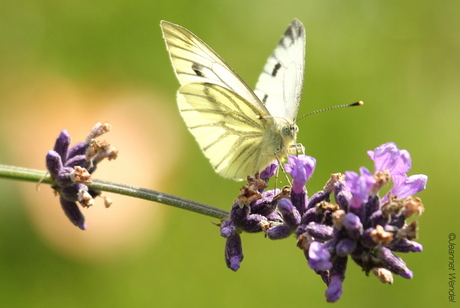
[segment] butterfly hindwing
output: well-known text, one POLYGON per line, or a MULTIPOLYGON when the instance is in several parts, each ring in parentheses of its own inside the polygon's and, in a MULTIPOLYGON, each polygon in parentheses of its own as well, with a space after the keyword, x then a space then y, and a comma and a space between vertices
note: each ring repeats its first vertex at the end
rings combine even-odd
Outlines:
POLYGON ((206 83, 190 83, 180 88, 178 94, 179 110, 187 126, 196 139, 204 154, 210 161, 216 172, 225 177, 237 179, 243 179, 248 175, 256 173, 261 163, 261 158, 265 149, 263 144, 265 132, 274 122, 272 118, 263 119, 264 113, 239 95, 226 88, 216 84, 206 83))
POLYGON ((285 32, 271 56, 269 57, 261 75, 260 76, 254 92, 265 105, 272 116, 282 117, 291 121, 294 121, 297 115, 299 105, 302 92, 304 73, 306 36, 304 27, 299 20, 295 19, 285 32))

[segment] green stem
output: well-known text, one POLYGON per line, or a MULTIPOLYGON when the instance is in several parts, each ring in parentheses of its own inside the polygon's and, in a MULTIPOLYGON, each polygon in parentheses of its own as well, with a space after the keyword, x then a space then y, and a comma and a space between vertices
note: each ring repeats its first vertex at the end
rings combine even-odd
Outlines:
MULTIPOLYGON (((219 219, 227 218, 229 214, 227 211, 214 207, 191 200, 186 199, 172 195, 143 188, 130 185, 107 181, 93 179, 93 183, 87 186, 92 189, 125 195, 156 202, 180 208, 219 219)), ((34 183, 53 184, 52 180, 48 173, 43 171, 0 164, 0 178, 4 178, 23 181, 36 182, 34 183)))

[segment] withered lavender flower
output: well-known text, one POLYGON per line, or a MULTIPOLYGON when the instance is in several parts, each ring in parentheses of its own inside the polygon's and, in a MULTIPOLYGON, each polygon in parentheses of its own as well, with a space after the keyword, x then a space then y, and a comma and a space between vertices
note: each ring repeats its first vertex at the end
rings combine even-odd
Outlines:
POLYGON ((417 237, 417 224, 416 220, 406 221, 414 214, 422 215, 423 207, 420 199, 412 196, 426 188, 427 176, 423 175, 406 176, 411 167, 410 154, 405 150, 401 150, 393 143, 387 143, 367 153, 374 162, 374 173, 369 172, 367 168, 361 166, 359 174, 351 171, 333 174, 323 189, 308 198, 305 185, 313 173, 316 163, 314 158, 303 155, 297 157, 291 156, 284 169, 293 177, 292 187, 266 191, 268 179, 275 173, 276 166, 270 166, 262 174, 261 178, 248 178, 248 185, 243 187, 231 210, 229 218, 221 223, 221 235, 227 239, 225 254, 227 265, 233 271, 238 270, 243 259, 242 247, 240 233, 245 232, 264 232, 269 239, 282 239, 294 234, 297 239, 297 245, 304 253, 309 265, 327 285, 326 298, 327 302, 335 302, 340 298, 348 260, 350 258, 368 274, 372 272, 382 282, 393 283, 393 273, 409 279, 414 275, 407 267, 404 261, 392 252, 422 252, 422 246, 413 240, 417 237), (392 181, 393 187, 381 199, 378 192, 392 181))
MULTIPOLYGON (((118 151, 106 142, 100 142, 95 139, 110 130, 110 125, 107 123, 97 123, 91 131, 84 142, 79 142, 69 149, 71 138, 67 131, 63 130, 57 139, 53 150, 49 151, 46 156, 46 165, 49 172, 54 183, 52 187, 56 193, 60 195, 60 203, 66 215, 73 224, 83 230, 86 229, 85 220, 81 212, 76 203, 78 202, 81 206, 86 207, 93 205, 93 198, 100 195, 100 191, 89 189, 86 184, 91 184, 91 174, 96 170, 97 164, 105 158, 112 159, 116 159, 118 151)), ((111 201, 106 198, 105 203, 107 207, 110 206, 111 201)))

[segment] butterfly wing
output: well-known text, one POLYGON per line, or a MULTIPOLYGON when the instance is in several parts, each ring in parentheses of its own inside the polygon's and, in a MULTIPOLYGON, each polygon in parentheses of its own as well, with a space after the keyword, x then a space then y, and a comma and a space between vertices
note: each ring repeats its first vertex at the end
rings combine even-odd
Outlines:
POLYGON ((305 49, 306 39, 304 26, 299 20, 295 19, 285 32, 271 56, 270 56, 256 85, 255 93, 264 104, 272 116, 281 117, 290 121, 294 121, 297 115, 302 91, 304 74, 305 58, 305 49))
POLYGON ((178 94, 178 103, 181 114, 188 128, 195 138, 206 156, 217 173, 224 177, 240 180, 259 171, 259 167, 264 167, 271 161, 275 159, 274 154, 275 149, 270 149, 265 145, 267 132, 274 125, 272 117, 264 118, 264 113, 256 106, 250 103, 238 94, 227 88, 215 83, 189 83, 180 88, 178 94))
POLYGON ((292 121, 297 113, 300 98, 296 98, 295 103, 285 104, 285 100, 291 99, 292 94, 284 94, 282 101, 276 101, 276 97, 268 97, 269 89, 262 85, 265 79, 272 85, 278 80, 284 83, 280 86, 276 85, 275 94, 284 89, 300 96, 302 81, 297 89, 291 85, 284 87, 288 81, 298 82, 303 78, 303 63, 299 75, 294 78, 292 58, 299 55, 293 54, 289 45, 295 45, 295 49, 299 52, 300 22, 294 21, 286 33, 264 69, 268 72, 270 66, 282 66, 281 70, 286 76, 290 76, 289 80, 265 72, 261 75, 259 90, 262 96, 257 96, 241 79, 212 49, 196 36, 185 28, 162 20, 161 27, 176 75, 181 85, 177 97, 180 112, 187 126, 196 139, 203 152, 217 173, 228 178, 243 179, 260 171, 277 157, 281 158, 285 152, 280 149, 289 148, 295 138, 295 133, 281 136, 286 120, 281 125, 279 119, 271 116, 283 117, 292 121), (294 111, 278 111, 293 107, 294 111), (267 107, 272 109, 277 113, 272 115, 267 107), (277 61, 277 57, 283 57, 283 62, 277 61), (259 97, 263 97, 266 101, 262 103, 259 97))
POLYGON ((213 83, 229 89, 238 94, 247 101, 256 106, 265 113, 269 114, 266 108, 254 93, 238 75, 215 51, 199 38, 188 30, 178 25, 165 21, 161 21, 161 27, 174 70, 179 81, 182 86, 191 83, 213 83))

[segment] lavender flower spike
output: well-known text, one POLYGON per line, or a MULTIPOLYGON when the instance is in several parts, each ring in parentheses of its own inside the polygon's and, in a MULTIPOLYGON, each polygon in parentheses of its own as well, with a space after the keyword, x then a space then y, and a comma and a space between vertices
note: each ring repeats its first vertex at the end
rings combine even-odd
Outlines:
POLYGON ((287 238, 293 233, 297 240, 297 247, 301 249, 309 265, 320 277, 327 286, 325 294, 327 302, 334 302, 340 299, 343 292, 343 283, 348 260, 353 260, 368 275, 371 271, 382 283, 393 283, 393 273, 408 279, 413 278, 413 273, 395 253, 422 252, 424 247, 416 242, 418 225, 416 219, 409 223, 407 219, 415 214, 421 215, 424 209, 421 199, 413 195, 426 188, 427 176, 422 174, 409 176, 405 173, 410 170, 412 162, 408 151, 399 149, 394 143, 386 143, 367 153, 374 161, 376 172, 372 173, 366 168, 361 166, 359 173, 346 171, 345 176, 341 173, 333 173, 322 190, 313 194, 309 199, 305 186, 314 171, 316 160, 305 155, 289 156, 289 163, 284 166, 294 180, 292 186, 266 191, 269 176, 274 174, 274 165, 263 173, 264 179, 249 178, 231 209, 229 218, 221 223, 221 235, 226 238, 225 258, 227 266, 234 271, 238 270, 243 259, 240 232, 253 233, 263 230, 269 239, 276 240, 287 238), (383 199, 379 195, 380 189, 392 182, 393 186, 383 199))
MULTIPOLYGON (((86 229, 85 220, 76 203, 77 202, 84 207, 90 207, 93 203, 93 197, 100 195, 100 191, 91 190, 85 185, 91 183, 91 175, 95 170, 98 163, 104 158, 113 159, 117 157, 117 150, 106 143, 99 143, 93 138, 108 131, 111 126, 107 123, 103 124, 97 123, 94 127, 84 143, 80 142, 69 149, 71 139, 67 131, 63 130, 57 139, 53 150, 49 151, 46 157, 46 166, 54 183, 52 186, 56 193, 60 194, 60 202, 64 212, 71 222, 82 230, 86 229)), ((106 204, 110 203, 109 199, 106 204)))

